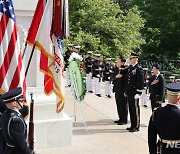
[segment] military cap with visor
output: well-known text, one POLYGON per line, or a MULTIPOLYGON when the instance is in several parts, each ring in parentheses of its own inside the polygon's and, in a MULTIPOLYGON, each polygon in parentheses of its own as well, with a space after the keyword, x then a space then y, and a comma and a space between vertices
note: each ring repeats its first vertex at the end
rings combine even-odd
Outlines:
POLYGON ((167 90, 167 94, 172 95, 178 95, 176 96, 180 95, 180 83, 170 83, 165 86, 167 90))
POLYGON ((100 54, 95 54, 96 57, 100 57, 102 55, 100 54))
POLYGON ((23 96, 22 92, 22 88, 20 87, 13 89, 5 93, 6 94, 1 95, 0 99, 2 99, 4 103, 10 103, 14 101, 24 101, 25 99, 23 96))
POLYGON ((131 53, 130 58, 131 59, 135 58, 139 58, 139 55, 135 53, 131 53))

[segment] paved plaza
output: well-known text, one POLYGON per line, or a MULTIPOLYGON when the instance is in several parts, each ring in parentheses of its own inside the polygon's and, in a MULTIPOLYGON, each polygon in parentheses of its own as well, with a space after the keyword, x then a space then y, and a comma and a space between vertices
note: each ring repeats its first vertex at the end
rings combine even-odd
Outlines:
MULTIPOLYGON (((141 105, 141 126, 139 132, 131 133, 125 129, 130 126, 130 122, 126 125, 117 125, 112 121, 117 120, 117 116, 115 99, 113 94, 111 99, 105 97, 104 95, 100 98, 88 92, 83 103, 82 107, 87 126, 87 132, 83 123, 79 120, 73 123, 73 129, 72 144, 71 146, 61 147, 49 149, 43 149, 37 150, 37 154, 148 154, 147 135, 148 123, 150 115, 151 115, 151 111, 150 107, 145 108, 141 105)), ((74 114, 73 97, 71 94, 70 88, 66 88, 66 99, 65 112, 70 116, 74 114)), ((78 105, 77 114, 78 118, 82 117, 80 110, 80 105, 78 105)), ((102 94, 104 94, 104 90, 102 87, 102 94)))

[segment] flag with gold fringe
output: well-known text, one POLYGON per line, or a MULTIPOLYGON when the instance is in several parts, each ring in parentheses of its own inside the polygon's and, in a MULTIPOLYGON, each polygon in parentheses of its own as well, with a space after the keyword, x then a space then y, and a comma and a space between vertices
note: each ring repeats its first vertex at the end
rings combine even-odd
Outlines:
POLYGON ((63 49, 63 39, 69 37, 69 25, 68 4, 68 0, 47 0, 47 2, 41 21, 36 37, 35 42, 36 46, 39 48, 44 55, 46 60, 43 61, 41 69, 49 78, 46 79, 44 84, 49 88, 47 92, 47 94, 51 94, 53 92, 56 94, 57 98, 57 107, 56 111, 59 112, 63 109, 64 105, 64 70, 63 49))

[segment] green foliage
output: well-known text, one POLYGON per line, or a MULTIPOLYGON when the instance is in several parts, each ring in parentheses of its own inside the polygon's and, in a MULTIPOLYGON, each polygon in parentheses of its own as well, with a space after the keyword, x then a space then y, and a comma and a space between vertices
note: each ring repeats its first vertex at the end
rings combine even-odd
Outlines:
POLYGON ((70 33, 71 35, 70 40, 66 41, 66 44, 70 42, 74 44, 78 44, 82 46, 81 52, 86 54, 88 50, 92 50, 96 53, 101 53, 105 57, 111 56, 109 57, 115 58, 121 54, 127 56, 134 50, 138 48, 145 43, 144 39, 141 36, 140 31, 142 27, 143 29, 144 24, 144 20, 140 17, 140 13, 137 7, 134 7, 129 10, 122 11, 117 4, 112 3, 108 0, 71 0, 69 5, 70 9, 70 33))
POLYGON ((142 48, 145 53, 152 53, 157 55, 161 58, 165 56, 167 59, 174 58, 178 59, 179 58, 180 58, 179 52, 180 54, 180 1, 178 0, 157 0, 159 1, 153 0, 133 0, 133 4, 138 6, 141 11, 141 15, 143 16, 146 21, 145 27, 142 31, 142 35, 146 38, 146 44, 143 45, 142 48))

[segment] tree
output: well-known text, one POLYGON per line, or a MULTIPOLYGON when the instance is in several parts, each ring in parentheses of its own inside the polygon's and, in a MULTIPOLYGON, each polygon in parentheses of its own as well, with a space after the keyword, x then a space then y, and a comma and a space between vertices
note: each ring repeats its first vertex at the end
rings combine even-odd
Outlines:
POLYGON ((145 54, 147 54, 151 53, 156 55, 160 58, 166 60, 172 58, 180 58, 180 15, 179 17, 180 11, 180 1, 178 0, 157 0, 159 1, 153 0, 133 0, 133 4, 138 6, 141 11, 142 16, 146 21, 144 29, 142 30, 142 34, 143 36, 146 40, 146 44, 143 45, 142 48, 145 54))
POLYGON ((96 52, 100 53, 105 57, 111 56, 110 57, 114 58, 121 54, 125 56, 129 55, 129 53, 135 49, 140 47, 144 42, 141 36, 140 31, 144 24, 144 20, 140 17, 140 13, 136 6, 127 11, 125 16, 123 11, 119 7, 117 4, 112 3, 108 0, 71 0, 69 5, 70 7, 70 31, 71 37, 66 43, 70 42, 76 44, 80 44, 82 47, 81 51, 86 55, 88 50, 92 50, 96 52))

